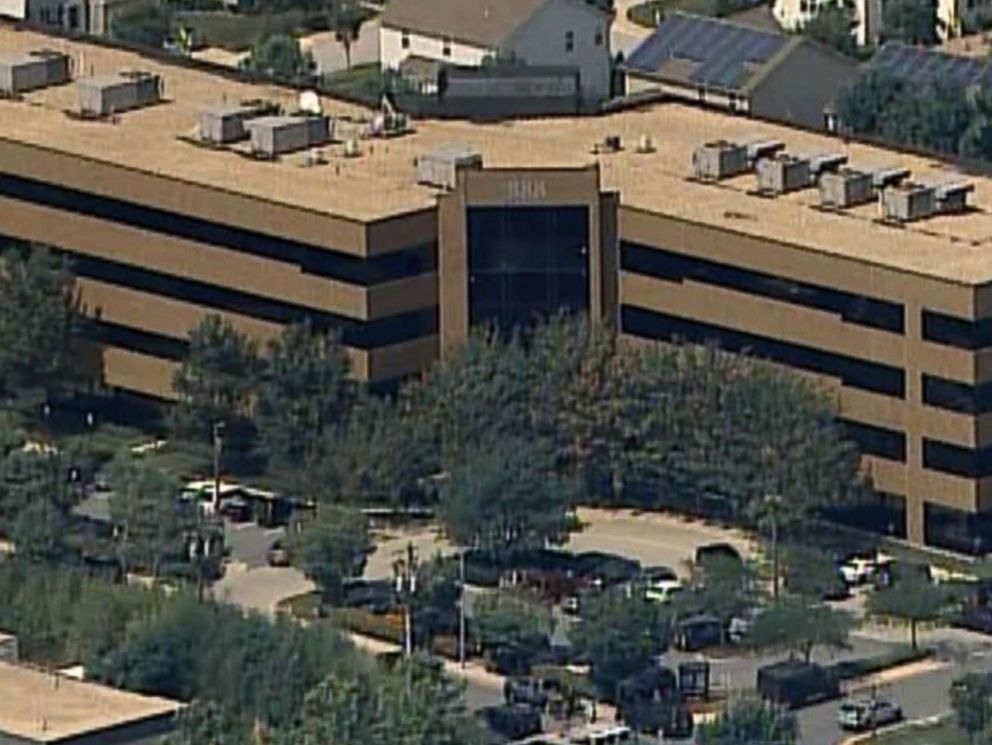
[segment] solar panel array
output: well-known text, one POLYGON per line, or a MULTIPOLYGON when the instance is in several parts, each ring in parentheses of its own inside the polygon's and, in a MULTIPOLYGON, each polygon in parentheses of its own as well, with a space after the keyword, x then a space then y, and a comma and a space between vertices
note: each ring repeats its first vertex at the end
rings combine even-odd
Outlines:
POLYGON ((946 81, 962 85, 971 85, 990 80, 992 69, 984 59, 953 55, 895 42, 890 42, 883 45, 873 57, 868 69, 886 72, 906 81, 918 84, 926 84, 935 80, 946 81))
POLYGON ((655 32, 633 51, 627 62, 628 68, 654 74, 669 60, 688 60, 696 63, 687 77, 681 76, 683 81, 694 85, 731 90, 741 89, 755 73, 756 67, 769 60, 788 42, 789 37, 710 18, 678 13, 672 13, 666 17, 655 32))

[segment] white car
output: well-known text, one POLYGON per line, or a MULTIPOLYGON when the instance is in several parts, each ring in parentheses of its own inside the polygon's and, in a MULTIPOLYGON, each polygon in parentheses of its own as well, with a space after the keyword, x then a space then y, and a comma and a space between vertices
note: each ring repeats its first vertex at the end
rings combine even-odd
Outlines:
POLYGON ((880 553, 873 555, 855 555, 850 557, 838 567, 845 582, 850 585, 861 585, 872 581, 878 572, 892 563, 892 558, 885 554, 880 553))
POLYGON ((682 582, 677 579, 665 579, 652 582, 648 585, 645 591, 645 599, 651 602, 666 604, 671 602, 677 594, 684 590, 682 582))
POLYGON ((882 699, 856 702, 846 702, 840 708, 838 715, 838 724, 843 730, 852 731, 861 731, 878 728, 897 723, 903 719, 903 712, 897 704, 882 699))

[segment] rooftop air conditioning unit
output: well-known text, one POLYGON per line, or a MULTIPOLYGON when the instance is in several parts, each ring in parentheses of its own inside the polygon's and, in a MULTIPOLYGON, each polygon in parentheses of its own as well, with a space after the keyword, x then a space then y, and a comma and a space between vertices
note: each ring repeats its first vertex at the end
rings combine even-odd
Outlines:
POLYGON ((457 173, 460 168, 482 169, 483 163, 482 154, 469 146, 458 144, 447 145, 418 156, 415 162, 416 170, 416 179, 418 183, 447 189, 454 189, 457 183, 457 173))
POLYGON ((903 182, 885 189, 881 193, 881 203, 883 219, 899 222, 909 222, 925 218, 934 214, 937 209, 936 191, 933 187, 913 182, 903 182))
POLYGON ((811 174, 814 181, 818 181, 824 174, 835 172, 847 163, 848 157, 842 153, 817 153, 805 157, 810 163, 811 174))
POLYGON ((822 174, 818 183, 821 206, 831 208, 846 208, 870 202, 873 198, 874 191, 872 174, 854 169, 848 168, 842 168, 837 171, 829 171, 822 174))
POLYGON ((944 182, 933 185, 936 199, 936 211, 943 214, 951 214, 966 211, 968 207, 967 198, 970 193, 974 191, 974 184, 967 182, 944 182))
POLYGON ((703 181, 715 181, 745 173, 750 169, 750 165, 746 146, 721 140, 706 143, 695 148, 692 154, 693 177, 703 181))
POLYGON ((280 155, 326 144, 333 136, 333 122, 327 116, 309 114, 292 116, 267 116, 248 120, 245 126, 249 130, 251 139, 251 149, 254 154, 272 158, 280 155))
POLYGON ((273 112, 273 106, 260 102, 227 106, 212 106, 201 109, 198 113, 198 136, 201 141, 217 144, 225 144, 239 141, 247 138, 249 134, 246 124, 249 120, 260 117, 273 112))
POLYGON ((910 169, 899 166, 881 166, 871 170, 873 182, 873 188, 880 190, 899 184, 910 176, 910 169))
POLYGON ((0 57, 0 94, 11 96, 37 89, 69 82, 71 75, 71 58, 66 54, 51 50, 39 50, 21 55, 8 55, 0 57))
POLYGON ((804 158, 799 158, 785 154, 779 154, 774 156, 760 159, 756 167, 757 187, 758 193, 774 195, 781 194, 805 188, 812 184, 812 175, 810 161, 804 158))
POLYGON ((137 71, 129 71, 115 75, 97 76, 79 80, 77 84, 80 109, 84 115, 97 116, 104 116, 144 107, 158 102, 162 99, 163 83, 160 75, 137 71))
POLYGON ((785 149, 784 143, 780 140, 759 136, 755 136, 738 141, 740 145, 745 146, 749 162, 753 168, 760 159, 768 158, 778 154, 785 149))

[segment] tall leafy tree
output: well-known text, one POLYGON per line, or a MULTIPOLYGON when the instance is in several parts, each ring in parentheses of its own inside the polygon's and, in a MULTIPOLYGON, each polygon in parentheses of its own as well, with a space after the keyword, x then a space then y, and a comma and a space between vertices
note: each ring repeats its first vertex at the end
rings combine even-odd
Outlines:
POLYGON ((837 649, 847 648, 852 619, 848 613, 834 609, 820 602, 800 597, 787 597, 771 605, 758 615, 752 627, 751 640, 756 647, 787 650, 791 653, 800 653, 806 662, 810 662, 814 648, 820 646, 837 649))
POLYGON ((294 563, 318 586, 325 601, 333 603, 340 600, 343 580, 355 576, 360 576, 371 549, 371 543, 367 520, 361 512, 353 508, 324 503, 319 505, 315 516, 294 525, 290 535, 290 550, 294 563))
POLYGON ((835 49, 841 53, 853 56, 858 51, 854 32, 856 21, 853 7, 847 2, 828 2, 821 5, 817 13, 801 27, 801 33, 808 38, 835 49))
POLYGON ((314 60, 309 51, 304 51, 296 38, 283 34, 275 34, 262 39, 253 46, 248 57, 241 63, 245 69, 284 80, 296 81, 307 78, 313 73, 315 66, 314 60))
POLYGON ((868 612, 873 615, 893 619, 906 624, 909 628, 912 648, 917 649, 918 641, 917 632, 919 624, 933 622, 940 619, 944 610, 951 598, 946 590, 930 582, 927 577, 914 574, 898 581, 890 587, 879 590, 870 596, 868 602, 868 612))
POLYGON ((969 673, 953 681, 950 691, 951 706, 957 726, 966 733, 970 743, 988 742, 988 735, 992 726, 992 675, 985 673, 969 673))
POLYGON ((251 409, 255 390, 259 362, 255 343, 219 315, 207 315, 190 333, 188 353, 173 377, 173 387, 178 397, 177 405, 174 410, 174 425, 180 434, 207 440, 211 438, 214 425, 222 421, 225 425, 225 436, 236 444, 244 444, 249 438, 251 409))
POLYGON ((799 724, 794 714, 757 698, 746 697, 731 700, 713 722, 702 723, 697 730, 696 741, 699 745, 793 745, 799 740, 799 724))
POLYGON ((345 53, 347 69, 351 69, 351 52, 353 43, 358 40, 365 15, 357 4, 348 0, 338 0, 333 6, 329 14, 329 24, 335 35, 335 39, 341 44, 345 53))
POLYGON ((122 575, 136 566, 149 572, 157 578, 162 564, 167 558, 183 556, 184 544, 194 526, 196 505, 179 500, 181 485, 175 477, 127 453, 121 453, 109 466, 109 481, 113 490, 110 500, 110 515, 115 527, 115 542, 122 575))
POLYGON ((347 415, 352 396, 352 384, 348 379, 349 363, 338 334, 318 331, 308 323, 287 326, 281 335, 269 343, 255 409, 255 421, 270 464, 282 469, 297 469, 305 465, 315 453, 323 436, 335 434, 347 415))
POLYGON ((519 547, 542 547, 548 542, 562 542, 572 525, 570 513, 576 492, 574 483, 558 474, 553 450, 545 443, 507 436, 466 453, 463 461, 452 470, 442 489, 440 517, 448 536, 458 544, 491 551, 519 547))
POLYGON ((519 594, 502 591, 484 595, 473 605, 472 614, 473 628, 486 649, 509 647, 535 653, 546 647, 552 630, 552 617, 549 609, 531 599, 519 594))
POLYGON ((38 388, 51 389, 70 379, 76 360, 74 338, 80 324, 80 305, 74 279, 66 261, 41 245, 14 244, 7 246, 0 257, 0 377, 7 392, 38 388))
POLYGON ((158 0, 142 0, 142 2, 130 4, 111 16, 110 34, 114 39, 132 44, 150 47, 154 49, 161 49, 169 37, 172 20, 172 12, 169 4, 158 0))

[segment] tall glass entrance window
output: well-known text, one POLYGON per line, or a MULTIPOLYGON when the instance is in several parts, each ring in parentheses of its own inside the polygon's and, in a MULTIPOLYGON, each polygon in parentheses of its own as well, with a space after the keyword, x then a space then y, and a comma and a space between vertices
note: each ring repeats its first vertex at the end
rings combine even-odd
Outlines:
POLYGON ((589 223, 588 208, 583 206, 558 206, 554 207, 474 207, 467 210, 469 297, 469 322, 471 326, 493 322, 503 331, 529 327, 542 318, 563 310, 567 312, 587 312, 589 307, 589 223))

